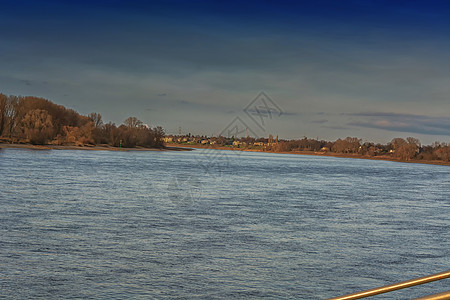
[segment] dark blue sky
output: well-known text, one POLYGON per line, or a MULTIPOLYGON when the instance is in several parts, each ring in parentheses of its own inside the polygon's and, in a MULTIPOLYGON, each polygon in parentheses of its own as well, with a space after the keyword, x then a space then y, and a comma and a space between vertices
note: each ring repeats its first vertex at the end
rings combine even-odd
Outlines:
POLYGON ((356 136, 385 143, 394 137, 416 136, 426 143, 450 140, 450 1, 105 1, 0 1, 0 93, 41 96, 75 109, 84 114, 94 111, 102 113, 105 119, 120 123, 128 116, 136 116, 151 125, 161 125, 170 133, 176 133, 181 125, 182 131, 209 135, 218 134, 238 116, 258 135, 272 134, 287 138, 316 137, 327 139, 350 136, 356 136), (263 131, 242 111, 261 91, 265 91, 283 111, 282 115, 267 119, 263 131))

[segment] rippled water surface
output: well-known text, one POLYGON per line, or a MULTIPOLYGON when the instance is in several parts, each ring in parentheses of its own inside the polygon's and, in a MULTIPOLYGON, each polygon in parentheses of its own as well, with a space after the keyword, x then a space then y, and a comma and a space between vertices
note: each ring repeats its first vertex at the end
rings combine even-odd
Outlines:
MULTIPOLYGON (((357 291, 450 269, 450 167, 338 158, 212 150, 197 150, 190 152, 161 151, 138 152, 76 151, 34 151, 18 149, 2 149, 0 153, 0 297, 24 299, 39 298, 51 299, 70 298, 110 299, 115 298, 175 298, 228 299, 232 298, 321 299, 357 291)), ((450 280, 444 280, 373 299, 407 299, 449 290, 450 280)))

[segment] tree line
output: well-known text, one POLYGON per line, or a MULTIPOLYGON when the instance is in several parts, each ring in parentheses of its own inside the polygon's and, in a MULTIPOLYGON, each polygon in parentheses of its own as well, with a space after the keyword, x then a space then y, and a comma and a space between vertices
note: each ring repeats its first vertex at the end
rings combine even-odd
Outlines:
POLYGON ((314 152, 318 154, 335 153, 356 156, 387 158, 394 158, 402 161, 421 160, 450 162, 450 144, 439 142, 435 142, 431 145, 423 146, 417 138, 409 137, 405 139, 401 138, 395 138, 387 144, 368 142, 363 142, 362 139, 355 137, 348 137, 344 139, 338 139, 335 141, 329 141, 309 138, 286 140, 275 138, 270 134, 268 138, 262 137, 256 139, 252 137, 244 137, 240 138, 217 136, 219 137, 194 136, 190 134, 183 136, 167 136, 168 141, 174 143, 193 145, 198 144, 206 145, 213 148, 222 147, 237 149, 250 149, 274 152, 314 152))
POLYGON ((82 115, 75 111, 56 104, 46 99, 32 96, 17 96, 0 94, 0 138, 3 142, 16 143, 29 143, 39 145, 47 144, 84 146, 89 145, 108 145, 116 147, 154 147, 159 148, 163 147, 164 129, 160 127, 151 128, 135 117, 129 117, 119 126, 113 123, 104 123, 99 113, 92 113, 87 116, 82 115))
POLYGON ((304 138, 297 140, 281 140, 275 143, 270 143, 266 150, 277 152, 306 151, 338 153, 345 154, 350 154, 373 157, 378 156, 387 156, 404 161, 417 160, 437 160, 450 162, 450 144, 442 142, 435 142, 431 145, 422 145, 418 139, 413 137, 409 137, 405 139, 401 138, 394 138, 391 142, 384 144, 369 142, 362 142, 362 139, 354 137, 349 137, 333 141, 328 141, 304 138))

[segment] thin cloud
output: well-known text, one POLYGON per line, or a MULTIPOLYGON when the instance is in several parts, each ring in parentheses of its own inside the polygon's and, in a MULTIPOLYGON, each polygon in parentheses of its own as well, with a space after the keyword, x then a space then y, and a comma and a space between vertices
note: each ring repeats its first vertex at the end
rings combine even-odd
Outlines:
POLYGON ((204 111, 213 112, 218 112, 222 113, 229 114, 230 110, 230 109, 225 108, 219 104, 217 103, 202 103, 196 102, 189 100, 182 99, 180 100, 169 100, 168 102, 177 106, 178 107, 182 108, 187 111, 188 110, 204 111))
POLYGON ((325 119, 321 119, 319 120, 314 120, 310 122, 312 123, 319 124, 323 124, 328 122, 329 121, 325 119))
POLYGON ((423 115, 376 112, 362 112, 364 113, 342 114, 350 116, 360 119, 347 123, 347 125, 359 127, 382 129, 390 131, 422 134, 439 135, 445 135, 450 136, 450 118, 444 117, 435 117, 423 115))
POLYGON ((269 108, 269 109, 262 107, 260 107, 260 110, 252 109, 248 109, 247 112, 254 115, 261 115, 259 114, 274 116, 272 117, 277 117, 284 116, 282 117, 291 116, 301 116, 302 114, 303 113, 294 112, 290 112, 280 111, 274 108, 270 107, 269 108))
POLYGON ((180 104, 188 104, 192 105, 195 103, 185 100, 178 100, 177 102, 180 104))
POLYGON ((326 125, 328 126, 321 126, 321 128, 331 129, 338 130, 347 130, 351 129, 351 128, 343 126, 330 126, 326 125))
POLYGON ((284 112, 283 110, 282 115, 283 116, 299 116, 303 115, 302 113, 294 112, 284 112))

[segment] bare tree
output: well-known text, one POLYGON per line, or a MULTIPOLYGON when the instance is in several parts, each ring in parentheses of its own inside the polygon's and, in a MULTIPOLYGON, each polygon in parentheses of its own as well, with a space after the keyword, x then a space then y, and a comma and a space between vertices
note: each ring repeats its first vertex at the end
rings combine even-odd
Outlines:
POLYGON ((8 99, 6 106, 7 126, 8 133, 10 137, 11 137, 16 134, 16 130, 17 131, 20 124, 21 119, 24 114, 23 102, 23 98, 21 97, 13 96, 9 96, 8 99))
POLYGON ((163 141, 165 134, 164 129, 160 126, 158 126, 153 129, 154 137, 154 142, 153 146, 158 147, 162 147, 163 145, 163 141))
POLYGON ((129 128, 137 128, 142 126, 143 124, 144 123, 135 117, 129 117, 124 121, 124 125, 128 127, 129 128))
POLYGON ((414 145, 418 147, 419 148, 421 147, 421 143, 420 143, 419 139, 411 137, 407 137, 406 141, 411 145, 414 145))
POLYGON ((0 94, 0 136, 3 136, 3 134, 7 120, 6 119, 7 115, 6 114, 7 96, 3 94, 0 94))
POLYGON ((348 137, 344 140, 338 139, 334 144, 332 148, 333 152, 348 153, 357 153, 359 149, 361 140, 355 137, 348 137))
POLYGON ((391 144, 394 150, 396 150, 400 148, 402 146, 408 143, 402 138, 395 138, 391 141, 390 145, 391 144))
POLYGON ((87 116, 94 122, 94 127, 96 128, 100 128, 103 124, 102 117, 99 113, 91 113, 87 116))
POLYGON ((415 138, 409 137, 405 140, 401 138, 395 138, 391 141, 391 145, 392 145, 395 151, 394 156, 402 160, 408 160, 406 161, 413 159, 417 155, 419 147, 420 147, 420 141, 415 138))

